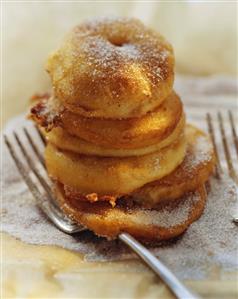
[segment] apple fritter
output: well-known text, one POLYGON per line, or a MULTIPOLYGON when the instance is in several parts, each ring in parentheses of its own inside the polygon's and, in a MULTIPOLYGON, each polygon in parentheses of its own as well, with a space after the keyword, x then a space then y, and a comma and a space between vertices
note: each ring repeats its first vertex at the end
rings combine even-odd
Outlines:
POLYGON ((172 140, 170 136, 181 123, 181 129, 184 119, 183 104, 175 92, 172 92, 159 108, 147 114, 140 118, 122 119, 108 119, 88 118, 75 114, 64 108, 60 102, 54 97, 41 99, 34 98, 35 104, 32 108, 30 117, 37 122, 40 127, 45 127, 48 132, 55 127, 61 127, 70 134, 100 146, 111 149, 134 149, 147 147, 161 143, 161 148, 168 145, 178 137, 179 129, 172 140))
POLYGON ((61 150, 48 142, 45 153, 45 161, 49 175, 54 179, 62 183, 76 189, 82 194, 86 196, 93 193, 97 195, 96 200, 100 200, 100 197, 111 196, 118 197, 132 192, 149 182, 163 177, 171 172, 183 161, 186 149, 186 142, 184 136, 175 143, 156 152, 141 156, 125 157, 121 158, 111 157, 103 157, 83 155, 61 150))
POLYGON ((100 18, 82 23, 69 32, 59 49, 51 54, 47 62, 47 67, 55 93, 65 107, 72 112, 91 118, 96 118, 100 117, 118 119, 136 117, 140 117, 153 110, 161 104, 171 92, 174 76, 174 58, 172 46, 158 33, 146 27, 143 23, 135 18, 100 18))
POLYGON ((159 150, 173 143, 180 138, 184 133, 185 121, 185 117, 183 116, 174 130, 168 137, 161 141, 159 139, 156 144, 144 147, 132 149, 127 149, 109 148, 101 146, 74 136, 70 134, 64 129, 60 127, 55 127, 50 131, 46 131, 43 127, 41 130, 47 141, 53 144, 60 149, 70 151, 81 154, 102 156, 107 157, 120 157, 139 156, 148 154, 159 150))
POLYGON ((98 202, 94 204, 87 202, 69 199, 65 194, 61 184, 56 183, 56 198, 63 211, 77 222, 82 225, 93 231, 96 235, 105 237, 109 239, 114 239, 122 232, 126 232, 143 241, 152 242, 169 239, 177 236, 183 233, 189 226, 193 222, 199 218, 204 209, 206 201, 206 191, 204 186, 200 186, 196 191, 187 194, 182 198, 176 201, 162 205, 156 209, 146 209, 136 205, 128 206, 127 201, 122 201, 114 208, 107 202, 98 202))

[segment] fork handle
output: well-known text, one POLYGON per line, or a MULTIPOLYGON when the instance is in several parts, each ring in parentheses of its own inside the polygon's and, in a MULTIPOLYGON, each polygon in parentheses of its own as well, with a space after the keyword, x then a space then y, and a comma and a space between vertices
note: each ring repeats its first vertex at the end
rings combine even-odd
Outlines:
POLYGON ((160 261, 147 249, 140 243, 130 235, 126 233, 121 233, 118 238, 122 241, 132 249, 150 268, 163 280, 170 289, 176 296, 177 298, 182 299, 199 299, 199 297, 198 296, 191 293, 177 278, 164 264, 160 261))

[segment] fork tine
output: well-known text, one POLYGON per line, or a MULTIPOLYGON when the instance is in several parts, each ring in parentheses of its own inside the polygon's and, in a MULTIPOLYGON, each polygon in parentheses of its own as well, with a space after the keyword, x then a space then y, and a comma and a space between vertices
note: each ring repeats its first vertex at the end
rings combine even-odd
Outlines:
POLYGON ((39 129, 39 128, 35 123, 34 126, 43 144, 46 145, 46 142, 42 134, 39 129))
POLYGON ((15 152, 14 148, 9 140, 5 134, 4 136, 4 140, 7 147, 11 156, 13 159, 18 170, 32 194, 37 201, 41 208, 44 212, 55 225, 61 230, 66 233, 75 233, 83 230, 85 229, 81 227, 72 222, 71 219, 67 218, 62 212, 60 209, 52 205, 52 203, 44 199, 43 200, 43 196, 31 178, 15 152))
POLYGON ((215 169, 216 173, 216 177, 219 179, 220 179, 220 175, 222 172, 222 170, 220 160, 218 153, 216 142, 215 136, 214 129, 212 121, 212 117, 211 117, 210 113, 207 113, 206 115, 206 119, 208 127, 209 134, 211 138, 214 150, 217 163, 215 169))
POLYGON ((26 128, 24 126, 23 130, 29 142, 29 143, 31 146, 36 155, 44 168, 45 168, 45 165, 44 160, 42 156, 34 142, 30 134, 26 128))
POLYGON ((224 127, 223 120, 222 116, 220 112, 219 111, 217 115, 218 119, 220 132, 221 134, 224 151, 227 164, 230 177, 238 184, 238 178, 235 172, 232 161, 230 151, 228 146, 227 139, 224 127))
POLYGON ((39 172, 37 170, 32 159, 28 154, 16 132, 13 132, 13 134, 15 138, 26 161, 28 165, 31 170, 35 175, 44 189, 47 193, 53 205, 54 204, 56 207, 56 204, 52 195, 52 193, 51 189, 49 185, 39 172))
POLYGON ((21 159, 18 159, 15 151, 9 140, 5 134, 4 136, 4 140, 11 155, 19 172, 22 176, 33 195, 37 198, 39 197, 41 199, 40 193, 38 189, 35 185, 30 177, 26 171, 23 165, 20 160, 21 159))
POLYGON ((36 186, 32 179, 30 178, 29 173, 28 173, 18 157, 12 145, 6 135, 4 135, 5 144, 6 144, 13 159, 17 167, 19 172, 22 176, 25 182, 35 198, 42 204, 43 204, 42 196, 39 190, 36 186))
POLYGON ((230 123, 232 132, 233 140, 235 146, 237 157, 238 159, 238 139, 235 126, 233 115, 231 111, 230 110, 228 111, 229 119, 230 123))

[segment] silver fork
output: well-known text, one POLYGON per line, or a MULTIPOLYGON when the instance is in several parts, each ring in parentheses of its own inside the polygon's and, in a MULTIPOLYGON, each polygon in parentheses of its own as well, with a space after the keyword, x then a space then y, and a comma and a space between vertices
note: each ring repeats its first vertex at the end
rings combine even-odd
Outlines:
MULTIPOLYGON (((215 122, 210 113, 207 113, 206 118, 208 129, 213 145, 217 161, 216 170, 216 176, 220 181, 222 178, 222 174, 227 173, 238 187, 238 175, 234 165, 234 160, 232 157, 231 150, 237 157, 238 162, 238 140, 233 113, 229 110, 227 114, 228 125, 230 126, 230 132, 232 136, 232 140, 230 143, 227 136, 228 132, 225 127, 224 117, 221 112, 217 112, 216 118, 217 120, 217 125, 219 133, 218 138, 220 137, 221 142, 225 158, 226 163, 226 167, 222 167, 221 160, 221 149, 219 149, 215 132, 216 132, 215 127, 215 122)), ((232 216, 232 220, 236 223, 238 223, 238 214, 232 216)))
MULTIPOLYGON (((58 229, 68 234, 74 234, 85 230, 85 228, 77 224, 67 217, 56 204, 49 179, 46 172, 43 156, 35 142, 37 133, 39 142, 44 143, 44 140, 36 127, 31 126, 30 129, 25 127, 19 129, 21 134, 25 141, 24 145, 19 134, 15 131, 8 135, 4 135, 4 139, 8 149, 22 177, 35 198, 38 205, 58 229), (27 148, 29 148, 34 152, 35 160, 32 156, 27 148), (35 137, 33 139, 33 132, 35 137)), ((184 299, 186 298, 193 299, 200 298, 194 294, 179 281, 177 277, 158 259, 147 249, 133 237, 126 233, 122 233, 117 237, 132 249, 157 275, 164 281, 175 296, 180 299, 184 299)))

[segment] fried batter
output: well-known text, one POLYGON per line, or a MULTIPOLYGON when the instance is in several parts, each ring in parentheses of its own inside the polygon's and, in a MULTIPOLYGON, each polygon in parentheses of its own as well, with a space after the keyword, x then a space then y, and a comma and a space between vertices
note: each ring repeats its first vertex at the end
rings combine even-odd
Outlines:
POLYGON ((208 180, 214 169, 215 163, 215 156, 212 144, 208 136, 202 131, 191 125, 187 125, 186 128, 185 133, 187 144, 187 148, 185 158, 184 160, 173 172, 159 180, 147 184, 138 190, 135 191, 131 196, 132 199, 141 205, 148 207, 156 206, 159 203, 176 199, 182 196, 187 192, 193 191, 208 180))
POLYGON ((88 117, 98 117, 118 119, 136 117, 140 117, 159 106, 171 92, 174 76, 174 57, 172 47, 160 34, 147 28, 138 19, 124 18, 102 18, 86 22, 74 28, 68 35, 60 48, 48 58, 47 69, 50 75, 55 94, 66 108, 72 112, 88 117))
POLYGON ((121 196, 130 193, 139 188, 147 183, 160 178, 168 174, 176 168, 184 159, 186 148, 186 144, 184 136, 175 143, 159 151, 142 156, 117 158, 113 157, 100 157, 77 154, 67 151, 63 151, 58 149, 50 143, 47 144, 45 154, 45 161, 49 175, 63 184, 77 189, 82 194, 88 194, 95 193, 99 196, 121 196))
POLYGON ((93 231, 96 235, 105 237, 109 239, 114 239, 122 232, 126 232, 143 241, 155 242, 161 240, 166 240, 177 236, 183 233, 189 226, 193 222, 199 218, 204 209, 206 201, 206 193, 205 188, 201 186, 195 191, 187 194, 181 199, 174 201, 169 204, 163 205, 156 209, 145 209, 135 205, 128 208, 126 201, 123 201, 115 207, 113 209, 108 202, 98 202, 93 204, 86 202, 70 199, 65 196, 62 186, 58 183, 56 186, 56 198, 63 211, 77 222, 82 225, 93 231))
POLYGON ((60 149, 65 150, 71 151, 75 153, 90 155, 94 155, 108 157, 118 157, 139 156, 148 154, 159 150, 173 143, 180 138, 184 133, 185 121, 185 117, 182 117, 177 126, 171 134, 166 138, 162 141, 159 140, 156 144, 145 147, 133 149, 122 149, 108 148, 100 146, 84 140, 78 137, 71 135, 65 130, 59 127, 56 127, 49 131, 42 129, 41 130, 47 141, 53 144, 60 149))
POLYGON ((54 98, 47 99, 36 101, 36 105, 31 110, 31 117, 41 126, 45 127, 48 131, 55 127, 60 126, 70 134, 103 147, 111 149, 131 149, 144 148, 161 142, 161 148, 168 145, 176 139, 183 129, 184 117, 182 101, 173 91, 170 95, 158 109, 140 118, 117 120, 86 118, 70 112, 62 107, 61 103, 54 98), (176 133, 171 136, 174 131, 176 133), (175 131, 176 127, 179 130, 175 131))

